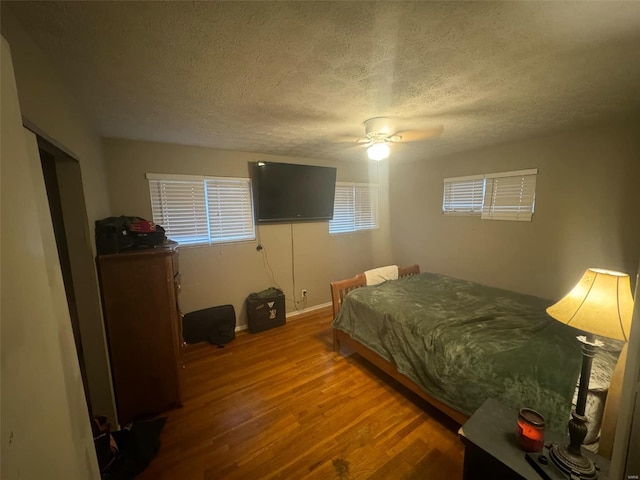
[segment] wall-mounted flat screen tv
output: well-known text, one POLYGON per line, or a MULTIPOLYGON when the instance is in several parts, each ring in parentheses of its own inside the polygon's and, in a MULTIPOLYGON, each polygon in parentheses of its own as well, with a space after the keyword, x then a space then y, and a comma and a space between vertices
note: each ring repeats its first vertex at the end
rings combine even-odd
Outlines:
POLYGON ((329 220, 333 218, 336 174, 336 168, 328 167, 268 162, 259 162, 253 166, 254 187, 256 208, 256 215, 258 222, 281 222, 329 220))

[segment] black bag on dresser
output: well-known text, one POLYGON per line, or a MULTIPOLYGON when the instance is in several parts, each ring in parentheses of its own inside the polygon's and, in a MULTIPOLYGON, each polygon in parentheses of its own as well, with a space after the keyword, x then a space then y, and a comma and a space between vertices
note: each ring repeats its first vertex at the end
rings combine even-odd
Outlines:
POLYGON ((139 217, 122 215, 118 217, 108 217, 95 222, 95 233, 96 249, 98 254, 111 254, 130 249, 154 247, 160 245, 166 241, 165 231, 163 227, 152 222, 139 217))
POLYGON ((98 254, 111 254, 132 248, 134 244, 134 239, 128 235, 127 227, 128 217, 123 216, 117 217, 109 217, 95 221, 95 233, 96 249, 98 254))
POLYGON ((183 334, 183 340, 189 344, 208 341, 208 342, 221 348, 227 343, 231 342, 235 337, 236 318, 233 305, 222 305, 188 313, 184 316, 182 324, 183 334))

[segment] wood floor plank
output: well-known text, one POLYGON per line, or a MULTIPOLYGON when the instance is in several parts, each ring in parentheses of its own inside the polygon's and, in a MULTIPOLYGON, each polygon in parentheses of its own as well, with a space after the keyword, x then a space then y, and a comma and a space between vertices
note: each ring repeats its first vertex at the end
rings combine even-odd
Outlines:
POLYGON ((167 421, 161 437, 160 450, 149 466, 138 478, 142 480, 287 479, 416 479, 421 478, 455 480, 462 478, 463 447, 457 436, 457 426, 418 397, 355 354, 347 357, 332 351, 331 309, 325 309, 290 319, 285 326, 255 334, 239 334, 234 341, 222 349, 206 344, 190 345, 185 352, 183 407, 164 412, 167 421))

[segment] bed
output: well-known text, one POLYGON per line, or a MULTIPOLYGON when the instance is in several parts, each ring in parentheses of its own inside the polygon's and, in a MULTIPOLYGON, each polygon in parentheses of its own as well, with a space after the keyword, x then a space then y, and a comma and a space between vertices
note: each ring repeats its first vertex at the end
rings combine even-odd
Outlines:
MULTIPOLYGON (((515 408, 526 406, 539 410, 546 418, 549 428, 559 431, 565 430, 579 373, 581 360, 580 347, 575 338, 577 331, 550 318, 545 311, 552 301, 432 273, 421 273, 418 265, 398 268, 397 280, 386 281, 374 286, 367 286, 365 273, 361 273, 352 278, 331 283, 334 349, 339 352, 343 346, 359 354, 461 425, 489 396, 515 408)), ((594 360, 594 368, 601 377, 610 377, 622 344, 608 342, 604 352, 594 360)), ((596 439, 600 424, 599 420, 592 423, 597 429, 592 436, 596 439)))

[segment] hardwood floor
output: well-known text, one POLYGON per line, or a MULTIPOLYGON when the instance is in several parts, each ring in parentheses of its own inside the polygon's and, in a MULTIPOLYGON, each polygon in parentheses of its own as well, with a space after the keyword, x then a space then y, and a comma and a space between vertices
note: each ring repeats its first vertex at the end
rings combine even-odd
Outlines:
POLYGON ((162 434, 160 450, 150 465, 138 478, 143 480, 172 479, 341 479, 429 479, 456 480, 462 478, 463 446, 457 435, 458 426, 401 385, 380 372, 357 355, 343 356, 332 351, 331 312, 329 308, 289 319, 285 326, 255 334, 241 334, 222 350, 207 344, 189 346, 185 355, 183 407, 166 412, 167 421, 162 434))

